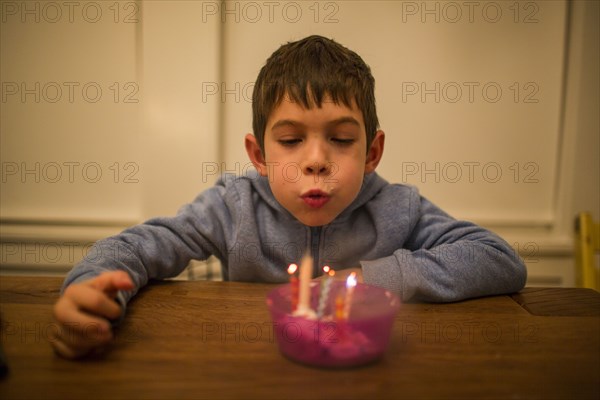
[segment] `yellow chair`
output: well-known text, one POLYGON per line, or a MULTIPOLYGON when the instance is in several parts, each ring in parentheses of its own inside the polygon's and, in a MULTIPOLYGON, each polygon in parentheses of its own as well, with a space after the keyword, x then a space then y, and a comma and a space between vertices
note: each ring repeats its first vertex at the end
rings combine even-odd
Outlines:
POLYGON ((600 252, 600 224, 594 221, 591 214, 587 212, 580 212, 575 219, 575 243, 576 271, 577 285, 580 287, 591 288, 600 291, 600 272, 596 262, 596 254, 600 252))

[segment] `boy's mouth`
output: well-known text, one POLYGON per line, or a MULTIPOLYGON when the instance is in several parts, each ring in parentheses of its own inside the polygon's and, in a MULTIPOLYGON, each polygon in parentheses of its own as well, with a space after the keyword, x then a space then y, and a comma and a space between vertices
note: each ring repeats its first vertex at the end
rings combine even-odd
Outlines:
POLYGON ((301 195, 301 197, 307 205, 313 208, 319 208, 323 206, 330 200, 330 195, 320 190, 316 189, 317 190, 310 190, 301 195))

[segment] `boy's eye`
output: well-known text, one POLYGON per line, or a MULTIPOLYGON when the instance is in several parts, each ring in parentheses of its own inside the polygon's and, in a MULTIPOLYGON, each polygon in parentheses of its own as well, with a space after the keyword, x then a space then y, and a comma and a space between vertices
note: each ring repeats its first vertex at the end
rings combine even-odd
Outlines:
POLYGON ((301 139, 295 138, 291 138, 293 139, 279 139, 278 141, 281 145, 286 146, 292 146, 297 144, 301 142, 301 139))
POLYGON ((349 145, 354 143, 355 141, 355 139, 349 138, 332 138, 331 140, 337 144, 342 145, 349 145))

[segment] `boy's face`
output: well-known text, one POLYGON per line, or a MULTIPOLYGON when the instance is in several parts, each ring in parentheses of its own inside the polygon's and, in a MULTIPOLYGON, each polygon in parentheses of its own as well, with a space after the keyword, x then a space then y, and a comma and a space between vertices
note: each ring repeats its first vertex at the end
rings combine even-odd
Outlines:
POLYGON ((246 136, 246 147, 249 157, 262 176, 268 176, 271 189, 277 201, 301 222, 309 226, 320 226, 330 223, 355 199, 360 190, 364 175, 375 170, 383 151, 384 135, 382 131, 378 131, 367 153, 365 127, 361 111, 356 106, 354 101, 352 109, 341 104, 337 105, 326 97, 321 108, 314 106, 310 109, 306 109, 286 96, 279 106, 275 108, 268 119, 264 137, 264 156, 254 136, 250 134, 246 136))

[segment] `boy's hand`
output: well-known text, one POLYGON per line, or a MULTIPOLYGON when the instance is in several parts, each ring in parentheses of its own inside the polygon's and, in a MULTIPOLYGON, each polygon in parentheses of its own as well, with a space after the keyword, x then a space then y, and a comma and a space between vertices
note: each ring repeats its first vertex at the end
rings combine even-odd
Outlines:
POLYGON ((109 342, 113 336, 109 320, 117 318, 121 315, 121 307, 114 299, 119 290, 131 290, 135 287, 128 274, 123 271, 113 271, 104 273, 90 280, 70 285, 56 303, 54 307, 54 316, 59 325, 59 330, 55 332, 51 343, 57 353, 66 358, 73 359, 81 357, 93 350, 109 342))

